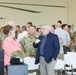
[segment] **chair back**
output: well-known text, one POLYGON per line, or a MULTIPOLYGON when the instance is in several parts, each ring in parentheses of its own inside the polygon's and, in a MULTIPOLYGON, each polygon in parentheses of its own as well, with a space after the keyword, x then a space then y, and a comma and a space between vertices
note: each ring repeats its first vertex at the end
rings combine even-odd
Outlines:
POLYGON ((8 75, 28 75, 28 66, 26 65, 10 65, 7 67, 7 71, 8 75))

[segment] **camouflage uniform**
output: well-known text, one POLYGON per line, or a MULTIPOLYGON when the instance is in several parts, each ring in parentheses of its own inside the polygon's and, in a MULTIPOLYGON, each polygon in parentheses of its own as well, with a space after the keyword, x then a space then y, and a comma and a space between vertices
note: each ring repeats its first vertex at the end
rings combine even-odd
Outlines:
POLYGON ((20 42, 21 45, 25 53, 25 56, 28 56, 35 57, 36 53, 36 51, 37 49, 33 47, 33 43, 37 38, 37 34, 36 34, 32 36, 29 34, 27 34, 20 42))
POLYGON ((76 30, 73 34, 73 38, 74 37, 76 36, 76 30))
POLYGON ((60 51, 58 55, 58 59, 60 59, 64 60, 64 56, 63 45, 63 41, 61 37, 59 37, 60 47, 60 51))
POLYGON ((70 50, 74 52, 76 52, 76 43, 74 43, 70 46, 70 50))
POLYGON ((17 40, 18 35, 19 33, 20 35, 21 31, 15 31, 15 36, 17 40))
POLYGON ((0 49, 2 49, 2 43, 5 38, 5 35, 2 33, 0 33, 0 49))

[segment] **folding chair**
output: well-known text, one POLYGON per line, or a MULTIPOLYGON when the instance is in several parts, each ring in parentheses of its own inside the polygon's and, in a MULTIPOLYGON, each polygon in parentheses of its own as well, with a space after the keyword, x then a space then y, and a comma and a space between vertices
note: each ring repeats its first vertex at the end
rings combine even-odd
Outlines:
POLYGON ((66 64, 70 67, 67 67, 65 64, 65 69, 64 69, 66 73, 67 75, 67 73, 71 73, 71 75, 75 74, 74 73, 74 69, 76 69, 76 63, 75 65, 76 59, 76 53, 74 52, 68 52, 68 53, 64 55, 64 59, 65 63, 66 64), (69 72, 70 71, 72 72, 69 72))
POLYGON ((60 75, 60 72, 62 72, 64 68, 65 62, 63 60, 59 59, 58 58, 55 66, 55 70, 58 74, 56 75, 60 75))
POLYGON ((40 65, 35 65, 35 58, 31 57, 25 57, 24 59, 24 63, 28 65, 28 69, 29 73, 34 72, 36 72, 36 75, 38 74, 38 66, 40 65))
POLYGON ((26 65, 9 65, 7 68, 7 74, 10 75, 28 75, 28 66, 26 65))

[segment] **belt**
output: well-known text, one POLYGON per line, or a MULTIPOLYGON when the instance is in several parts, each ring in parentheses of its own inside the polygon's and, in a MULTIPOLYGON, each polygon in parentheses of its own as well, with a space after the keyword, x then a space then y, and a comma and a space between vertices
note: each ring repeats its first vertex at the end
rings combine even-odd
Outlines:
POLYGON ((64 44, 63 47, 67 48, 69 47, 66 47, 64 44))

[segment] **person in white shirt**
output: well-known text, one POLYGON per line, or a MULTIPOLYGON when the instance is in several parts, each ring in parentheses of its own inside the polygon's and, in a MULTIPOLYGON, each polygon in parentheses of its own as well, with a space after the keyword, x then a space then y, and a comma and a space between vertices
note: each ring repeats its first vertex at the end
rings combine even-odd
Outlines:
POLYGON ((26 29, 26 26, 22 26, 22 30, 23 32, 17 35, 19 36, 17 37, 18 43, 25 35, 26 37, 27 32, 28 33, 26 29))
MULTIPOLYGON (((56 29, 55 30, 55 34, 56 34, 60 37, 62 38, 63 42, 63 46, 68 47, 70 46, 70 37, 68 32, 62 29, 60 24, 58 23, 55 24, 56 29)), ((66 52, 68 51, 64 50, 64 54, 68 53, 66 52)))

